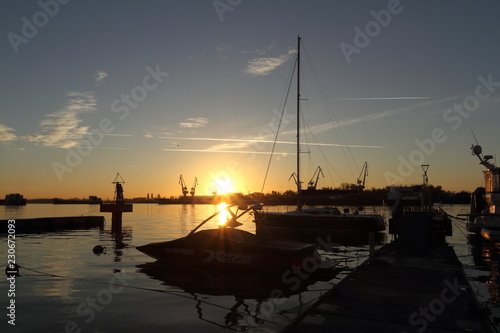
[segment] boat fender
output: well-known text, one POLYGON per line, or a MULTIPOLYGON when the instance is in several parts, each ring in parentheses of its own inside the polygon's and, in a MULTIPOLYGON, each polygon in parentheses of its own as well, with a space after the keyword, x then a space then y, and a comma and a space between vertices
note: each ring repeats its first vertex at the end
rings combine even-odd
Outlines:
POLYGON ((97 255, 104 253, 105 253, 106 248, 100 245, 95 245, 93 249, 93 253, 97 255))

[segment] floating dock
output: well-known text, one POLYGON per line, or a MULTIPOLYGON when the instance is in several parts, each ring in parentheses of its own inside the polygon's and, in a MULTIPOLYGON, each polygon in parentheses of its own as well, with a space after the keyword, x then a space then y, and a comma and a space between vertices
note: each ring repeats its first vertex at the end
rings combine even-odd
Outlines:
MULTIPOLYGON (((85 229, 97 227, 103 228, 105 220, 103 216, 70 216, 68 217, 47 217, 23 219, 15 219, 15 229, 16 233, 22 233, 41 232, 54 231, 66 229, 85 229)), ((0 220, 1 230, 0 232, 4 233, 8 232, 8 220, 0 220)))
POLYGON ((418 332, 496 332, 488 317, 488 309, 480 306, 469 283, 463 268, 452 247, 445 242, 445 236, 451 235, 451 220, 442 210, 416 211, 406 211, 402 209, 393 211, 393 217, 389 222, 389 231, 397 237, 392 243, 384 245, 375 255, 357 268, 333 289, 327 293, 303 314, 282 330, 282 332, 378 332, 382 333, 393 332, 403 333, 418 332))

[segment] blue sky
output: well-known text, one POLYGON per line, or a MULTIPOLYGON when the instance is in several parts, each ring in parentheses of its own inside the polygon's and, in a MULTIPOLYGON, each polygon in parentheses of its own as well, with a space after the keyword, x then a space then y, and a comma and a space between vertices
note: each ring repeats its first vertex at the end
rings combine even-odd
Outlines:
MULTIPOLYGON (((482 168, 468 150, 474 141, 471 127, 486 153, 495 155, 499 136, 500 77, 498 40, 500 3, 496 1, 224 1, 112 1, 44 0, 38 1, 3 1, 1 5, 1 52, 0 147, 1 157, 0 195, 18 191, 28 197, 84 197, 94 194, 105 197, 114 195, 111 182, 118 171, 125 179, 126 196, 144 196, 149 193, 165 196, 180 195, 179 174, 183 175, 189 186, 197 176, 199 194, 228 190, 248 192, 261 191, 274 133, 273 125, 281 111, 282 97, 296 56, 297 35, 302 36, 302 107, 307 139, 321 143, 321 149, 303 146, 302 181, 307 182, 319 164, 325 173, 318 186, 338 186, 344 182, 354 183, 365 160, 371 166, 366 187, 384 187, 391 183, 410 184, 421 182, 420 164, 430 164, 429 181, 452 191, 471 190, 482 184, 482 168), (323 95, 317 89, 315 77, 320 79, 323 95)), ((294 189, 289 177, 294 170, 295 110, 292 90, 264 191, 294 189)))

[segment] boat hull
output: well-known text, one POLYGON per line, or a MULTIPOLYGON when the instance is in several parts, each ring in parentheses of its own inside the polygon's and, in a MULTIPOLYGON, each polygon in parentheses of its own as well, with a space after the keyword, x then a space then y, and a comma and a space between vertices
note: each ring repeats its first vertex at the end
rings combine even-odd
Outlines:
POLYGON ((138 250, 160 261, 170 263, 219 267, 236 267, 268 270, 285 269, 295 265, 318 265, 321 259, 313 244, 302 243, 257 236, 248 232, 231 228, 219 228, 200 231, 180 239, 149 244, 137 247, 138 250))
POLYGON ((298 239, 309 239, 312 237, 325 237, 328 235, 333 236, 359 238, 367 238, 369 233, 376 233, 386 230, 386 225, 384 220, 380 215, 372 214, 336 214, 329 212, 316 211, 312 212, 272 213, 259 213, 255 215, 256 231, 257 235, 271 235, 277 237, 282 237, 298 239))

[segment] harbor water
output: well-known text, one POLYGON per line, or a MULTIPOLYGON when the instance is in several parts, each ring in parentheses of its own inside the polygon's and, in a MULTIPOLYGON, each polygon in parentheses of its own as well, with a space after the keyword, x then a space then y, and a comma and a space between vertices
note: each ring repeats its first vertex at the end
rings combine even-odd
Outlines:
MULTIPOLYGON (((137 251, 136 246, 158 241, 171 240, 184 236, 203 220, 220 208, 214 205, 176 205, 134 204, 133 213, 124 213, 122 233, 111 233, 110 216, 105 216, 108 222, 103 229, 71 230, 31 234, 15 233, 15 262, 21 266, 20 275, 13 280, 0 279, 2 318, 2 332, 182 332, 225 332, 238 331, 261 332, 278 332, 319 298, 343 279, 369 256, 369 244, 343 244, 325 239, 329 247, 320 247, 323 258, 340 260, 337 271, 313 278, 307 267, 277 275, 265 272, 218 271, 186 267, 182 268, 154 265, 155 260, 137 251), (105 249, 102 253, 94 253, 93 249, 98 244, 105 249), (8 309, 13 299, 15 306, 14 311, 8 309)), ((465 269, 478 300, 491 310, 493 319, 500 316, 497 303, 500 299, 499 276, 500 250, 493 244, 467 233, 464 221, 453 219, 453 236, 446 239, 454 248, 465 269)), ((101 215, 98 205, 71 205, 30 204, 17 207, 0 206, 0 219, 14 219, 54 216, 101 215)), ((443 210, 454 216, 468 212, 468 205, 443 205, 443 210)), ((7 264, 9 245, 7 235, 3 233, 0 243, 1 252, 7 264)), ((250 217, 240 228, 254 232, 255 226, 250 217)), ((377 248, 391 240, 390 234, 377 241, 377 248)), ((388 218, 390 211, 386 207, 375 207, 388 218)), ((284 207, 270 207, 275 211, 284 207)))

